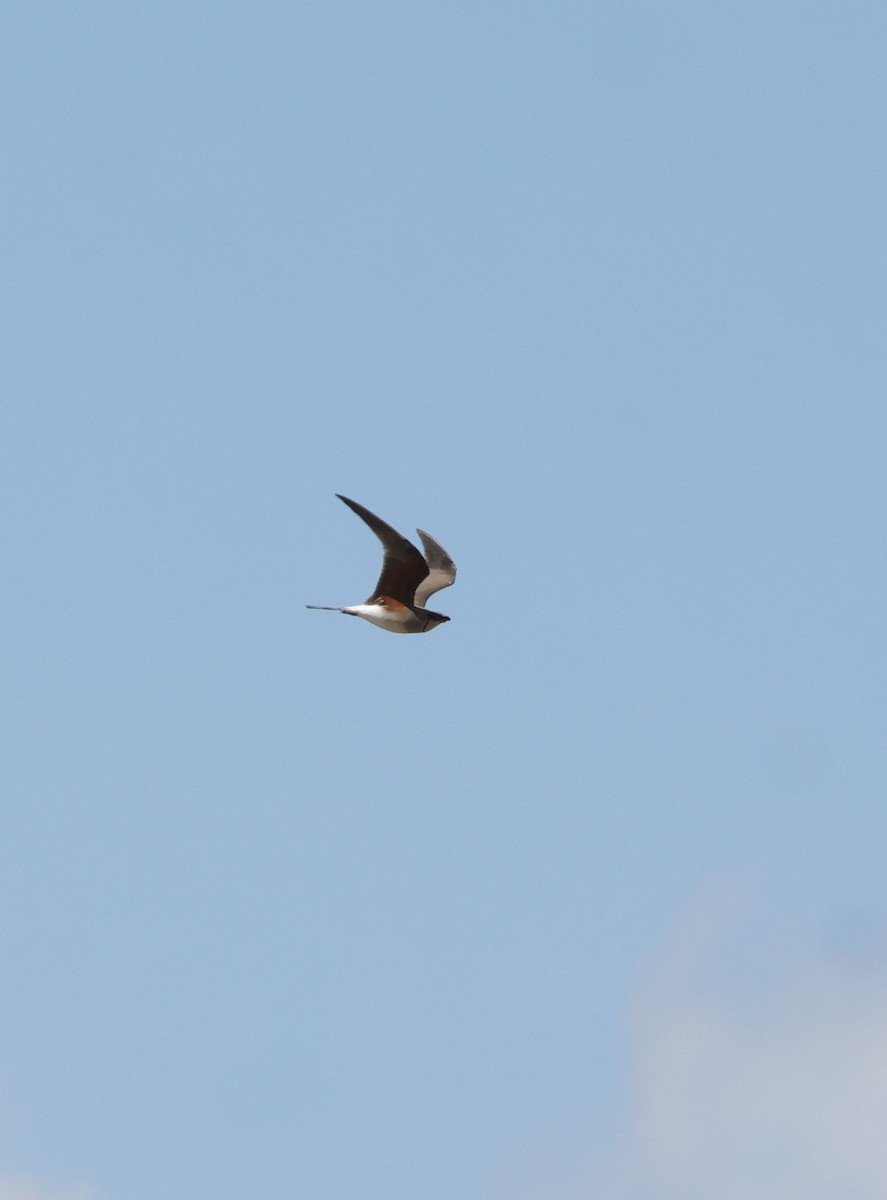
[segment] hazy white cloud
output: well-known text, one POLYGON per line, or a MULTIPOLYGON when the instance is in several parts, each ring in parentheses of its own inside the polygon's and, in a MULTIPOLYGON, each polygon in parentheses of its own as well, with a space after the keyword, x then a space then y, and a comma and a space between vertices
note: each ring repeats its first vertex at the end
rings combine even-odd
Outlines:
POLYGON ((0 1200, 94 1200, 94 1193, 88 1188, 80 1186, 54 1186, 28 1181, 0 1179, 0 1200))
POLYGON ((583 1154, 570 1137, 572 1165, 560 1175, 537 1169, 532 1184, 509 1190, 521 1200, 730 1200, 883 1200, 887 1195, 887 974, 880 954, 869 959, 801 951, 797 938, 775 935, 772 922, 738 918, 721 902, 692 915, 674 935, 640 991, 631 1026, 631 1065, 621 1125, 608 1134, 611 1144, 605 1151, 591 1145, 600 1135, 591 1131, 583 1154))
POLYGON ((769 994, 725 992, 692 968, 683 955, 666 959, 638 1008, 634 1112, 623 1150, 628 1155, 626 1180, 638 1193, 706 1200, 814 1200, 842 1197, 855 1200, 880 1200, 887 1195, 887 987, 883 978, 849 973, 833 962, 797 963, 769 994))

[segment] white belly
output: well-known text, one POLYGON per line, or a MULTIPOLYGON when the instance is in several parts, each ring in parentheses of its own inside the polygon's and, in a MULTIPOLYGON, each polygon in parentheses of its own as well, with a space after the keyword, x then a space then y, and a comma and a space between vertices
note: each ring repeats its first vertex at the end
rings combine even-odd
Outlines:
POLYGON ((398 633, 413 633, 422 631, 421 626, 412 612, 408 610, 402 611, 392 611, 381 605, 375 604, 362 604, 347 607, 341 611, 358 616, 383 629, 398 633))

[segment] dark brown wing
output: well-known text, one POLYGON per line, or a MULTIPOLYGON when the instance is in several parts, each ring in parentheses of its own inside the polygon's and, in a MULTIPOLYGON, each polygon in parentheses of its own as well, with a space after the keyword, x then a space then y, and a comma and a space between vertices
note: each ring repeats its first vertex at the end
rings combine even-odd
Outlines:
POLYGON ((416 589, 429 572, 429 567, 424 557, 414 545, 374 514, 358 503, 338 493, 338 498, 351 508, 366 523, 382 542, 384 549, 382 570, 374 591, 368 599, 368 603, 383 594, 410 606, 414 604, 416 589))

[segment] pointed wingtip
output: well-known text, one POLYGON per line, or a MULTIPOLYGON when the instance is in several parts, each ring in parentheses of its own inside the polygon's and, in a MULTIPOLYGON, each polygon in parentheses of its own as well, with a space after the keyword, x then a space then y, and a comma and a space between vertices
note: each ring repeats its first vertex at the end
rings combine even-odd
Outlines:
POLYGON ((438 566, 450 568, 455 572, 455 564, 446 550, 439 542, 426 532, 417 528, 417 532, 423 544, 429 566, 438 566))

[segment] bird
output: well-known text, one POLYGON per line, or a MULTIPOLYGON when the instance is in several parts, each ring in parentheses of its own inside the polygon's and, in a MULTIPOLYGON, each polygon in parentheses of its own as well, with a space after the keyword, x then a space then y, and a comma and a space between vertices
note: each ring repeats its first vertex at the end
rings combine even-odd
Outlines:
POLYGON ((424 555, 407 539, 361 504, 341 494, 335 495, 360 517, 379 538, 383 546, 383 560, 381 573, 372 594, 364 603, 344 607, 305 605, 310 609, 339 612, 359 617, 382 629, 397 633, 425 633, 450 620, 448 616, 423 607, 430 596, 455 582, 457 570, 451 558, 441 545, 422 530, 417 530, 424 549, 424 555))

